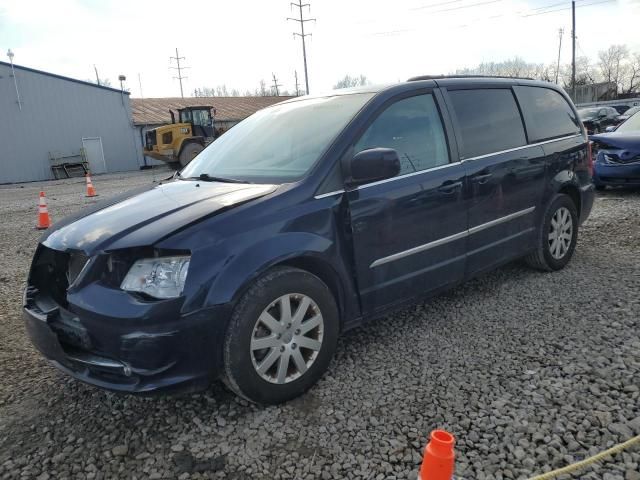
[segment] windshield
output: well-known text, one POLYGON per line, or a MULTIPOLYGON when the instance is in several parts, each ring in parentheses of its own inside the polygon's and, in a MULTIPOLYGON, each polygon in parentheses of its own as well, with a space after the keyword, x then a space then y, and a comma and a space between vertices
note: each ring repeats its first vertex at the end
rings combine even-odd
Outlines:
POLYGON ((599 110, 598 108, 592 108, 588 109, 580 109, 578 110, 578 114, 580 118, 589 118, 594 117, 598 114, 599 110))
POLYGON ((300 179, 307 173, 336 136, 374 94, 370 93, 362 93, 301 100, 277 105, 259 111, 235 126, 215 141, 197 156, 181 173, 182 178, 199 177, 205 174, 211 177, 236 179, 256 183, 285 183, 300 179))
POLYGON ((640 112, 637 112, 619 126, 616 130, 616 132, 630 132, 628 133, 634 132, 640 134, 640 112))

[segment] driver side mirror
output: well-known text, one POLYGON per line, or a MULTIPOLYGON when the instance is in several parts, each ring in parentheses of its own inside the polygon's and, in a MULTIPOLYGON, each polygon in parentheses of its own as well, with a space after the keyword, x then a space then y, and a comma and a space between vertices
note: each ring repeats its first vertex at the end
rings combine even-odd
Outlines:
POLYGON ((397 175, 400 171, 400 162, 398 154, 396 150, 388 148, 375 148, 362 151, 354 155, 345 165, 345 179, 347 185, 353 186, 391 178, 397 175))
POLYGON ((609 133, 614 131, 616 130, 616 126, 608 126, 607 128, 606 126, 605 132, 609 132, 609 133))

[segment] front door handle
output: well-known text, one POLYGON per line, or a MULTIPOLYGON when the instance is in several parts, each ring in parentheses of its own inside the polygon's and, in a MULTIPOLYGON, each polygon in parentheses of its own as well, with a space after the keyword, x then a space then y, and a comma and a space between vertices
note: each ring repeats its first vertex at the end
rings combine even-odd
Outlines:
POLYGON ((441 193, 447 194, 451 194, 454 193, 459 190, 462 186, 462 181, 458 181, 456 182, 446 182, 441 185, 438 189, 441 193))
POLYGON ((486 183, 492 175, 492 173, 488 172, 484 173, 480 173, 472 176, 471 180, 475 183, 482 184, 486 183))

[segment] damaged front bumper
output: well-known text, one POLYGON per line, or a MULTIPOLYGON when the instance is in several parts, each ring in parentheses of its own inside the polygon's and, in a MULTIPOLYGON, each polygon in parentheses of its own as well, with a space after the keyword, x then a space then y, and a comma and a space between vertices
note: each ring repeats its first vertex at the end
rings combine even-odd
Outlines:
POLYGON ((180 312, 184 299, 150 300, 137 297, 126 292, 93 282, 76 291, 65 293, 64 297, 48 292, 44 283, 30 280, 24 294, 24 317, 28 334, 36 347, 55 367, 84 382, 106 389, 131 393, 148 393, 161 390, 193 391, 205 389, 218 374, 222 361, 222 342, 225 324, 225 307, 214 307, 187 313, 180 312))

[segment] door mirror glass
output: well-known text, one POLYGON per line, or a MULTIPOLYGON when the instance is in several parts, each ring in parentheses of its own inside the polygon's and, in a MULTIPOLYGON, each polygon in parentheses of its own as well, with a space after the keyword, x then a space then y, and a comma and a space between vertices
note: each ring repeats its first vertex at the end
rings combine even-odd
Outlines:
POLYGON ((400 162, 398 154, 396 150, 388 148, 374 148, 361 151, 354 155, 348 163, 348 171, 346 176, 347 184, 358 185, 395 177, 400 171, 400 162))

